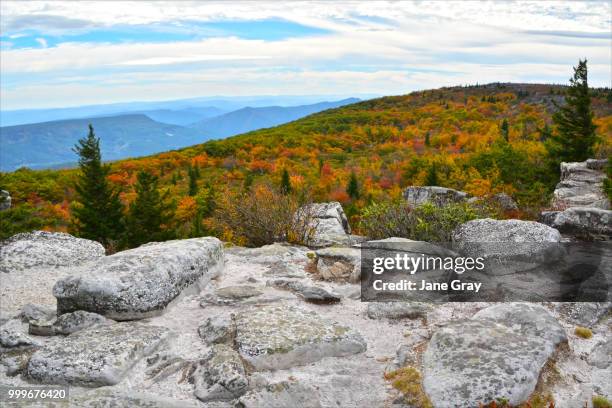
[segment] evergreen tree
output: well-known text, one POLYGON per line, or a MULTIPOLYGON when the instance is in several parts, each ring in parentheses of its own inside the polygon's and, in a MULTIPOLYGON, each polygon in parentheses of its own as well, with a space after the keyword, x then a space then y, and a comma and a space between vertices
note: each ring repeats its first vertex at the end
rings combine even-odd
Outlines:
POLYGON ((134 201, 130 205, 126 221, 127 227, 127 243, 129 247, 135 247, 151 241, 162 241, 170 238, 172 234, 169 230, 164 230, 172 216, 170 206, 166 204, 158 189, 158 178, 150 173, 142 171, 137 174, 137 181, 135 188, 137 195, 134 201))
POLYGON ((291 193, 292 192, 292 188, 289 175, 287 169, 284 169, 282 174, 281 181, 280 190, 282 194, 287 195, 291 193))
POLYGON ((249 192, 253 183, 254 179, 254 175, 252 172, 248 172, 245 176, 243 183, 243 189, 245 192, 249 192))
POLYGON ((99 140, 95 135, 92 125, 90 123, 88 136, 78 141, 73 150, 79 155, 79 161, 80 175, 75 187, 78 205, 73 208, 73 215, 75 220, 76 234, 81 237, 97 241, 101 243, 107 248, 113 249, 123 233, 123 206, 119 198, 119 193, 112 188, 107 179, 110 168, 102 163, 99 140))
POLYGON ((552 132, 548 124, 545 124, 543 128, 541 129, 540 130, 540 138, 539 138, 541 142, 545 142, 551 137, 552 133, 552 132))
POLYGON ((360 195, 359 186, 357 178, 355 172, 352 172, 350 176, 346 191, 349 196, 352 200, 356 200, 359 199, 360 195))
POLYGON ((189 196, 196 196, 198 192, 197 178, 196 170, 190 166, 189 168, 188 166, 188 184, 189 188, 188 193, 189 196))
POLYGON ((509 124, 507 120, 508 119, 504 119, 500 127, 500 132, 502 136, 506 142, 509 142, 509 124))
POLYGON ((597 140, 595 132, 596 127, 593 122, 593 113, 591 109, 591 99, 588 86, 588 79, 587 60, 579 60, 578 66, 574 68, 574 74, 566 93, 565 103, 562 107, 556 104, 558 111, 553 114, 553 121, 556 126, 556 132, 549 137, 546 146, 550 157, 556 166, 561 162, 568 162, 583 161, 593 156, 595 144, 597 140))
POLYGON ((434 161, 430 167, 427 174, 425 184, 427 186, 436 186, 438 185, 438 181, 436 164, 434 161))
POLYGON ((425 146, 429 147, 430 145, 430 133, 428 130, 425 135, 425 139, 424 142, 425 146))
POLYGON ((192 224, 192 229, 191 234, 193 237, 197 237, 205 235, 210 232, 203 227, 202 222, 203 219, 212 215, 216 207, 216 194, 211 184, 207 183, 205 187, 200 191, 196 197, 196 203, 197 207, 195 219, 192 224))

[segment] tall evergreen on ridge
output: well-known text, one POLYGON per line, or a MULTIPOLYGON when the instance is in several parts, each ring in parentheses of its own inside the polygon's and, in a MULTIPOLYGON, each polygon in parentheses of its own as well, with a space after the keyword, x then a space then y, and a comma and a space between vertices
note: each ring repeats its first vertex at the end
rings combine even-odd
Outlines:
POLYGON ((347 187, 347 193, 352 200, 356 200, 359 199, 360 195, 359 186, 357 178, 355 172, 351 172, 351 173, 347 187))
POLYGON ((431 166, 429 168, 426 176, 425 185, 428 186, 437 186, 438 184, 438 180, 436 163, 434 161, 431 166))
POLYGON ((507 120, 508 119, 504 119, 500 127, 500 131, 502 136, 506 142, 509 142, 509 124, 507 120))
POLYGON ((164 198, 160 193, 158 189, 158 178, 155 176, 145 171, 140 171, 137 176, 137 180, 135 187, 137 196, 130 206, 126 220, 127 231, 126 235, 127 245, 130 247, 135 247, 151 241, 162 241, 172 238, 172 233, 168 228, 168 224, 172 218, 171 207, 164 202, 164 198))
POLYGON ((197 179, 199 178, 199 170, 197 171, 193 168, 190 166, 188 169, 188 187, 189 185, 188 195, 193 197, 197 195, 198 191, 197 179))
POLYGON ((546 140, 546 146, 550 159, 557 168, 560 162, 568 162, 583 161, 594 156, 594 148, 597 138, 595 132, 596 126, 593 122, 594 115, 591 109, 591 98, 588 85, 588 77, 587 60, 579 60, 578 66, 574 68, 574 74, 566 93, 564 106, 556 105, 559 110, 553 114, 553 121, 556 126, 556 131, 546 140))
POLYGON ((80 175, 75 186, 78 204, 73 207, 74 225, 78 236, 100 242, 108 249, 116 249, 116 244, 121 238, 124 231, 123 216, 123 206, 119 198, 119 193, 112 188, 107 179, 110 168, 102 163, 99 140, 96 136, 92 125, 90 123, 88 136, 79 140, 73 149, 79 156, 80 175))

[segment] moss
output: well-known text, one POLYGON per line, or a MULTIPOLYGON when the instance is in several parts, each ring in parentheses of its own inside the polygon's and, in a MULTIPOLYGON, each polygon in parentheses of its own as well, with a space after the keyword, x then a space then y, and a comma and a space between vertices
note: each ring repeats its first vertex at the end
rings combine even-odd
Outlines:
POLYGON ((420 372, 416 368, 408 366, 384 374, 384 378, 388 381, 390 381, 393 387, 402 393, 407 403, 420 408, 434 408, 422 387, 422 380, 420 372))
POLYGON ((612 407, 612 403, 606 398, 602 396, 594 396, 592 399, 593 408, 610 408, 612 407))
POLYGON ((527 402, 520 405, 520 408, 555 408, 554 400, 551 394, 540 394, 538 393, 531 396, 527 402))
POLYGON ((308 252, 306 255, 308 259, 312 260, 315 259, 316 255, 314 252, 308 252))
POLYGON ((585 327, 578 326, 575 330, 575 334, 580 337, 586 339, 588 339, 592 337, 592 331, 589 329, 585 327))

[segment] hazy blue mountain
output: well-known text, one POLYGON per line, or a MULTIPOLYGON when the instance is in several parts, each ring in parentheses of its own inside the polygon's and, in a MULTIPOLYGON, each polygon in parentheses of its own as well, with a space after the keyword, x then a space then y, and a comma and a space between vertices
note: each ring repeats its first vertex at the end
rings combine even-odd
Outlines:
POLYGON ((308 115, 328 109, 334 108, 361 101, 356 98, 349 98, 333 102, 322 102, 314 104, 289 107, 274 106, 262 107, 247 107, 215 117, 198 122, 192 125, 192 127, 199 130, 208 138, 222 138, 263 128, 272 127, 298 119, 308 115))
MULTIPOLYGON (((293 106, 317 103, 323 100, 335 100, 343 98, 343 96, 302 95, 298 96, 272 95, 274 96, 242 96, 230 97, 216 96, 166 101, 144 102, 133 102, 93 105, 63 108, 4 110, 0 111, 0 126, 10 126, 22 124, 46 122, 67 119, 74 119, 101 116, 110 116, 131 113, 143 113, 164 110, 201 113, 207 109, 217 109, 224 112, 229 112, 249 106, 253 107, 274 106, 293 106)), ((195 119, 191 123, 210 117, 208 114, 195 119)), ((373 95, 356 95, 365 99, 375 96, 373 95)), ((181 123, 177 123, 176 118, 173 123, 177 124, 186 123, 180 118, 181 123)), ((163 121, 159 119, 153 118, 154 120, 163 121)))
POLYGON ((96 134, 100 137, 103 160, 114 160, 128 157, 145 155, 174 149, 202 142, 206 139, 199 130, 157 122, 142 113, 116 116, 66 120, 4 127, 0 128, 0 171, 11 171, 23 166, 35 168, 57 167, 63 164, 76 162, 77 157, 72 148, 78 139, 87 135, 89 122, 94 126, 96 134))
POLYGON ((141 111, 136 113, 141 113, 156 121, 164 123, 185 126, 190 125, 196 122, 220 115, 225 113, 228 111, 215 107, 200 107, 202 108, 192 107, 178 110, 162 109, 141 111))

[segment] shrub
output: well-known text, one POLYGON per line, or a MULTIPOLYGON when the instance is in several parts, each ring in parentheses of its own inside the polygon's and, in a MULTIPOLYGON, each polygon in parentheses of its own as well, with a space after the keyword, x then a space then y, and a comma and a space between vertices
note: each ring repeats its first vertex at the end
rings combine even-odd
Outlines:
POLYGON ((313 207, 306 205, 294 195, 286 195, 266 185, 260 185, 251 191, 225 195, 221 200, 214 214, 214 218, 219 227, 230 232, 231 239, 237 243, 255 247, 280 242, 288 242, 296 244, 307 245, 312 241, 317 224, 313 207))
POLYGON ((392 237, 400 237, 429 242, 449 242, 453 231, 457 226, 474 219, 490 216, 489 210, 483 207, 478 207, 465 203, 453 203, 439 207, 430 203, 426 203, 414 208, 410 207, 406 202, 396 201, 371 204, 362 211, 360 225, 360 230, 366 235, 374 239, 380 239, 392 237))
POLYGON ((589 329, 585 327, 578 326, 575 330, 575 334, 580 337, 586 339, 588 339, 592 337, 592 331, 589 329))
POLYGON ((595 396, 592 398, 593 408, 610 408, 612 407, 612 403, 606 398, 602 396, 595 396))

